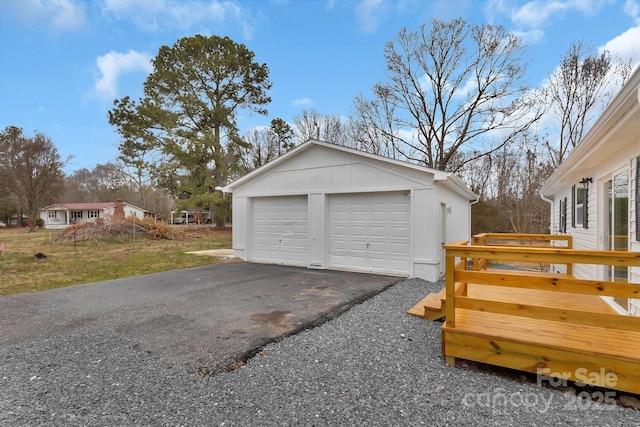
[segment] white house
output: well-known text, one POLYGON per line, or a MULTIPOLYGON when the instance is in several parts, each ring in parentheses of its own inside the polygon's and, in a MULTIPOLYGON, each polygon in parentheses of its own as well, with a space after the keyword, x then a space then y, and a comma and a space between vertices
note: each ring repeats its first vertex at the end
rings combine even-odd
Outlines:
POLYGON ((435 282, 445 271, 442 243, 470 238, 470 202, 478 198, 460 180, 451 174, 315 140, 309 140, 282 156, 226 186, 223 191, 233 193, 233 249, 236 256, 249 261, 290 265, 321 269, 334 269, 417 277, 435 282))
POLYGON ((100 218, 106 219, 111 216, 114 216, 118 207, 122 208, 121 214, 126 217, 134 217, 142 219, 145 214, 145 210, 125 202, 117 200, 113 202, 87 203, 59 203, 44 207, 40 211, 40 217, 43 221, 44 229, 61 229, 73 224, 84 222, 94 222, 100 218))
MULTIPOLYGON (((579 249, 640 251, 640 78, 640 68, 638 68, 582 140, 542 187, 541 193, 551 204, 551 231, 555 233, 567 233, 572 235, 574 248, 579 249)), ((621 279, 640 284, 640 270, 636 268, 618 267, 609 268, 586 265, 575 265, 573 272, 577 277, 589 279, 610 281, 621 279)), ((607 301, 620 312, 640 315, 640 300, 611 298, 607 301)))

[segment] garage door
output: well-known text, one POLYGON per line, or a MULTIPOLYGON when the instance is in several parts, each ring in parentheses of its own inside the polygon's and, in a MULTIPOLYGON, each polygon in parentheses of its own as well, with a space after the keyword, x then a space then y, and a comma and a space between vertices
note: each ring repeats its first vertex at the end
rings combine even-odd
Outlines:
POLYGON ((329 199, 329 264, 331 268, 352 269, 362 271, 406 275, 410 275, 410 197, 403 192, 381 193, 339 195, 332 195, 329 199))
POLYGON ((252 245, 249 254, 250 260, 261 262, 291 265, 307 266, 309 257, 308 218, 308 204, 306 195, 287 197, 265 197, 252 199, 252 245))

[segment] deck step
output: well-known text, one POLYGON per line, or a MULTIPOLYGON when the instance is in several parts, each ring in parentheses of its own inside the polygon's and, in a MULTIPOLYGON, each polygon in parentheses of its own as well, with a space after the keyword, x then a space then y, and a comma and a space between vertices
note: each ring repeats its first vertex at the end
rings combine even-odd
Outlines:
MULTIPOLYGON (((446 313, 446 287, 444 287, 436 293, 431 293, 426 296, 410 309, 406 313, 412 315, 429 320, 437 320, 445 317, 446 313)), ((461 283, 456 283, 456 294, 460 295, 464 287, 461 283)))

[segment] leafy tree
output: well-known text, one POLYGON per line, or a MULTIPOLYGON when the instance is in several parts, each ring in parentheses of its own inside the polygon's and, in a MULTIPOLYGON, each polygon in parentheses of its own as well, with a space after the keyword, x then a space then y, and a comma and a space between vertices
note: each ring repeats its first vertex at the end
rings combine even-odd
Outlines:
POLYGON ((515 140, 539 119, 541 113, 536 110, 536 100, 524 85, 525 64, 521 63, 524 47, 518 37, 505 31, 501 26, 467 24, 462 18, 447 22, 433 20, 430 27, 422 25, 418 31, 400 30, 396 40, 387 42, 384 49, 384 56, 386 60, 388 81, 376 84, 373 89, 374 100, 370 101, 361 96, 354 100, 356 116, 364 128, 372 128, 370 146, 375 147, 387 146, 385 151, 394 154, 399 153, 406 159, 435 169, 455 171, 464 165, 456 161, 474 161, 474 156, 458 156, 459 152, 476 152, 478 156, 484 156, 515 140))
POLYGON ((280 118, 276 118, 271 121, 270 130, 272 134, 275 139, 278 146, 278 155, 284 154, 296 146, 292 140, 294 136, 293 130, 287 122, 280 118))
POLYGON ((549 76, 546 94, 551 107, 552 114, 558 119, 559 124, 557 144, 546 143, 555 168, 559 166, 571 150, 579 143, 588 127, 591 123, 599 106, 606 106, 618 88, 615 82, 623 83, 630 73, 632 67, 630 62, 612 60, 608 51, 597 52, 594 48, 586 46, 581 42, 573 43, 561 59, 561 63, 549 76))
MULTIPOLYGON (((224 185, 226 180, 238 171, 244 142, 238 135, 236 119, 239 110, 248 109, 259 114, 268 114, 264 106, 271 101, 266 93, 271 87, 266 64, 254 63, 254 53, 242 44, 237 44, 227 37, 197 35, 178 40, 172 47, 162 46, 153 62, 154 69, 144 83, 144 97, 136 102, 127 97, 114 101, 114 107, 109 113, 109 122, 116 127, 122 138, 120 148, 122 161, 132 164, 141 159, 146 160, 133 166, 152 168, 155 179, 174 196, 185 195, 177 201, 184 207, 205 206, 214 208, 222 203, 221 194, 214 188, 224 185)), ((224 226, 224 215, 215 215, 216 225, 224 226)))
POLYGON ((34 231, 40 208, 53 201, 55 197, 62 189, 64 178, 63 168, 71 158, 62 161, 52 140, 42 133, 36 132, 33 137, 25 137, 21 128, 10 126, 0 132, 0 181, 15 200, 20 210, 25 210, 30 220, 30 231, 34 231))

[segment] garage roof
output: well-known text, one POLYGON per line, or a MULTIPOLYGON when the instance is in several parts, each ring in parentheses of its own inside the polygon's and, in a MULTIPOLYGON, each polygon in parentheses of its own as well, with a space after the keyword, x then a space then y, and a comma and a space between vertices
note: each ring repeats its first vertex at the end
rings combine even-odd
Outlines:
POLYGON ((477 200, 478 196, 473 193, 459 178, 450 173, 390 158, 369 153, 351 148, 325 142, 313 139, 310 139, 285 154, 253 171, 226 186, 222 189, 224 193, 232 192, 241 185, 251 180, 290 158, 299 154, 309 149, 314 146, 320 146, 329 148, 351 154, 355 154, 364 157, 416 170, 433 175, 433 180, 439 182, 471 200, 477 200))

